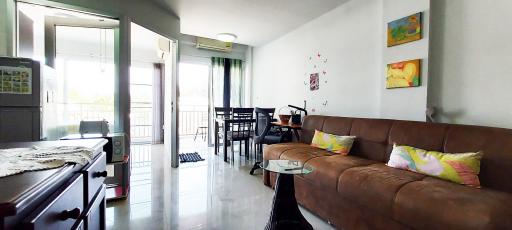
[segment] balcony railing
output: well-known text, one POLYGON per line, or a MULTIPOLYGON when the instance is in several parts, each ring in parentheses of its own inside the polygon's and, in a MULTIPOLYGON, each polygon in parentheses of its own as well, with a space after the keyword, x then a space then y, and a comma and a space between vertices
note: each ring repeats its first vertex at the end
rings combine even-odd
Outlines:
POLYGON ((198 128, 199 127, 208 127, 208 113, 207 108, 201 108, 197 110, 187 110, 179 111, 179 136, 195 135, 198 128))
MULTIPOLYGON (((69 124, 67 132, 70 133, 74 133, 78 132, 78 127, 81 120, 101 120, 105 119, 110 122, 110 130, 113 131, 114 125, 113 121, 114 119, 114 106, 107 104, 79 103, 68 103, 66 104, 60 104, 60 110, 64 116, 64 121, 69 124)), ((152 134, 152 107, 151 103, 134 103, 131 108, 131 113, 130 117, 131 121, 131 138, 135 140, 145 140, 150 141, 152 134)))
POLYGON ((132 103, 130 119, 131 124, 130 126, 131 138, 133 142, 151 142, 153 133, 153 109, 151 103, 132 103))
MULTIPOLYGON (((106 104, 78 103, 69 103, 67 104, 60 104, 62 113, 61 113, 64 117, 64 121, 69 124, 68 133, 74 133, 78 132, 78 126, 81 120, 100 120, 107 119, 110 123, 110 130, 113 131, 114 125, 114 106, 106 104)), ((131 121, 131 139, 137 142, 150 142, 153 134, 152 122, 153 116, 152 106, 151 103, 132 103, 130 119, 131 121)), ((179 110, 179 136, 188 136, 195 135, 198 127, 208 127, 208 110, 207 106, 203 106, 185 105, 183 110, 179 110)))

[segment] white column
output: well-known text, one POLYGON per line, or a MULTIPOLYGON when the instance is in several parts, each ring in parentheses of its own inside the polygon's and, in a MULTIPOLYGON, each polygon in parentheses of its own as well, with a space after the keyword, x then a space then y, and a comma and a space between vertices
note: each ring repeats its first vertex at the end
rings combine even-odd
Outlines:
POLYGON ((15 9, 16 9, 14 0, 0 0, 0 56, 15 56, 16 52, 15 51, 15 35, 16 37, 15 28, 15 14, 16 16, 15 9))

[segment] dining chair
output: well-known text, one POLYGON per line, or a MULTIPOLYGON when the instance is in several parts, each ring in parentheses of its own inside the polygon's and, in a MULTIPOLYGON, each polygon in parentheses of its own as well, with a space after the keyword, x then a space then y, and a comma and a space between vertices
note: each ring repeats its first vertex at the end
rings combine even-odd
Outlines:
MULTIPOLYGON (((244 142, 245 148, 245 155, 247 159, 250 154, 250 148, 252 137, 254 132, 253 127, 253 121, 249 122, 243 122, 237 123, 239 122, 232 123, 230 128, 233 132, 240 131, 236 134, 239 135, 235 138, 239 143, 239 155, 242 156, 242 141, 244 142)), ((254 117, 254 108, 232 108, 232 118, 235 120, 252 120, 254 117)), ((233 144, 232 149, 233 151, 234 146, 233 144)))
MULTIPOLYGON (((231 118, 231 116, 232 108, 216 107, 214 109, 216 119, 218 118, 222 119, 231 118)), ((220 143, 220 139, 224 140, 223 141, 223 144, 226 144, 227 142, 223 136, 223 131, 224 129, 223 124, 219 124, 219 127, 217 135, 217 143, 220 143)), ((220 144, 218 144, 217 147, 217 151, 219 150, 220 146, 220 144)))
POLYGON ((216 107, 214 108, 215 112, 215 117, 218 118, 228 118, 232 115, 231 114, 233 108, 216 107))
POLYGON ((254 108, 232 108, 231 112, 232 110, 233 119, 253 119, 254 115, 254 108))
POLYGON ((240 157, 242 154, 242 142, 244 144, 245 155, 247 159, 249 157, 250 145, 249 141, 253 130, 253 120, 249 119, 234 119, 230 124, 229 130, 227 135, 228 135, 226 139, 227 143, 231 143, 231 147, 232 159, 234 159, 234 149, 235 147, 234 142, 239 142, 240 152, 240 157))

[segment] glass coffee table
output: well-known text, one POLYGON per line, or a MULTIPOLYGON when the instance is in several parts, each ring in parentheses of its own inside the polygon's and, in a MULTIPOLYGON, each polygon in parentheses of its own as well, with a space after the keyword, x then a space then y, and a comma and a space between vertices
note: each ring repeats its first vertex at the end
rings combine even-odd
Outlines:
POLYGON ((300 161, 286 160, 267 160, 261 163, 261 167, 265 170, 278 173, 278 175, 275 186, 275 190, 271 213, 269 220, 264 230, 285 230, 289 229, 298 230, 312 230, 313 228, 309 222, 304 217, 300 211, 295 197, 294 182, 294 175, 308 174, 313 171, 313 168, 303 165, 300 161))

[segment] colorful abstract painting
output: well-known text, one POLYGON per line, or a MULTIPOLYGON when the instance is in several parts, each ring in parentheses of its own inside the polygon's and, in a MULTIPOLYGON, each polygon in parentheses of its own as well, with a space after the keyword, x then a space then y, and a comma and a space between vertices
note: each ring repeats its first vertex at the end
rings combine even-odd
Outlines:
POLYGON ((319 73, 314 73, 310 75, 310 89, 311 91, 318 90, 319 88, 319 73))
POLYGON ((422 39, 421 38, 422 32, 421 13, 417 13, 394 21, 388 23, 387 34, 387 46, 389 47, 406 43, 422 39))
POLYGON ((405 61, 396 63, 388 64, 387 69, 386 88, 389 89, 394 88, 398 88, 415 87, 420 86, 420 58, 415 60, 405 61))

